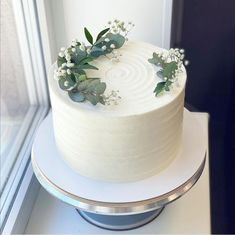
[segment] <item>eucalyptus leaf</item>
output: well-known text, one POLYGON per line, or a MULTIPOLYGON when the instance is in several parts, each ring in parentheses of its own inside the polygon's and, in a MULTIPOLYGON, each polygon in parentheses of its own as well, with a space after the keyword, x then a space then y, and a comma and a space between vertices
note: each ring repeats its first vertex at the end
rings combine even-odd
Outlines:
POLYGON ((63 90, 68 90, 68 87, 64 85, 64 84, 66 80, 63 78, 62 78, 58 80, 59 87, 63 90))
POLYGON ((166 92, 167 91, 170 91, 170 86, 173 82, 169 80, 167 80, 164 88, 166 92))
POLYGON ((89 84, 91 81, 92 80, 87 79, 89 80, 86 80, 80 83, 77 88, 78 91, 83 91, 87 89, 89 84))
POLYGON ((85 64, 86 64, 94 60, 95 59, 91 57, 87 57, 83 59, 78 63, 82 65, 85 64))
POLYGON ((169 79, 171 79, 173 76, 178 67, 176 62, 174 61, 171 62, 166 64, 163 69, 163 75, 164 79, 165 77, 169 79))
POLYGON ((105 104, 105 102, 103 97, 99 95, 97 95, 98 99, 99 99, 99 103, 103 104, 104 106, 105 104))
POLYGON ((115 48, 117 49, 121 47, 122 47, 125 42, 125 37, 121 36, 123 35, 117 34, 108 33, 107 32, 106 37, 110 39, 110 41, 111 41, 115 44, 115 48))
POLYGON ((63 63, 66 63, 66 59, 63 57, 58 56, 57 59, 57 66, 60 67, 61 67, 63 63))
POLYGON ((156 87, 154 91, 155 95, 157 96, 163 91, 164 91, 165 86, 166 82, 159 82, 156 87))
POLYGON ((98 34, 98 35, 96 39, 96 43, 104 34, 105 36, 105 32, 106 34, 110 29, 111 28, 107 28, 103 30, 98 34))
POLYGON ((64 90, 68 91, 69 90, 75 87, 76 83, 74 82, 69 78, 63 78, 58 80, 60 81, 58 82, 61 89, 64 90))
POLYGON ((96 79, 98 80, 91 80, 91 81, 88 85, 86 91, 93 92, 95 93, 95 88, 100 84, 100 80, 96 79))
POLYGON ((77 74, 77 76, 84 74, 86 74, 84 70, 79 68, 79 67, 74 66, 71 70, 73 74, 74 72, 74 75, 77 74))
POLYGON ((76 51, 72 54, 71 55, 71 61, 75 63, 76 64, 78 64, 82 61, 87 58, 87 53, 79 48, 79 46, 76 46, 75 50, 76 48, 76 51))
POLYGON ((75 85, 76 81, 76 78, 74 74, 72 73, 73 74, 69 75, 68 76, 69 81, 71 78, 72 81, 72 83, 73 81, 75 85))
POLYGON ((95 88, 94 90, 96 94, 103 94, 106 88, 106 83, 102 82, 100 82, 95 88))
POLYGON ((98 70, 98 68, 90 64, 85 64, 83 65, 78 65, 78 68, 83 70, 84 69, 91 69, 98 70))
POLYGON ((148 62, 157 66, 159 66, 163 64, 164 62, 160 55, 156 54, 158 53, 153 52, 153 54, 152 58, 148 59, 148 62))
POLYGON ((76 82, 79 83, 79 77, 82 75, 78 73, 74 73, 75 79, 76 77, 76 82))
POLYGON ((75 70, 76 72, 76 70, 80 71, 86 69, 91 69, 98 70, 98 68, 90 64, 81 64, 83 65, 77 64, 79 65, 75 65, 73 68, 73 70, 75 70))
POLYGON ((84 31, 85 35, 89 43, 93 45, 93 38, 91 34, 85 26, 84 31))
POLYGON ((88 93, 89 94, 85 94, 85 98, 94 105, 96 105, 99 101, 99 97, 96 96, 92 94, 88 93))
POLYGON ((149 58, 151 59, 148 59, 148 62, 152 64, 157 65, 157 61, 153 58, 149 58))
POLYGON ((68 92, 69 96, 73 101, 78 102, 83 102, 85 99, 85 97, 82 93, 75 90, 76 91, 70 91, 68 92))
POLYGON ((90 55, 93 57, 98 57, 107 53, 105 51, 101 49, 102 45, 98 45, 100 46, 94 46, 91 48, 90 55))

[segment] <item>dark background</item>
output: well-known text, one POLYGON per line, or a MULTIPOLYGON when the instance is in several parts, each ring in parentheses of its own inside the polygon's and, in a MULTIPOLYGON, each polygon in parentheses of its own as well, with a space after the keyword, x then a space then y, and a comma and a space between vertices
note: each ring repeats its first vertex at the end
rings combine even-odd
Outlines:
MULTIPOLYGON (((186 52, 186 58, 191 62, 187 69, 188 77, 186 89, 186 103, 201 111, 210 113, 209 132, 209 147, 210 157, 209 161, 210 169, 211 217, 212 233, 217 233, 224 234, 235 233, 235 0, 173 0, 172 35, 171 46, 184 48, 186 52)), ((197 202, 200 203, 200 197, 197 202)))

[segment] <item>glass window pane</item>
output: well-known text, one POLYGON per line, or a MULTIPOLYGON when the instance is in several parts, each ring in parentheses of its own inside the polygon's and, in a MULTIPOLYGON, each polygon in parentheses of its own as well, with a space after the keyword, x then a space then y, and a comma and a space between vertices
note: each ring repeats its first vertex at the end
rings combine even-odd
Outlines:
POLYGON ((0 78, 1 86, 0 95, 1 93, 1 101, 0 105, 1 109, 1 127, 0 131, 1 143, 0 155, 1 165, 1 191, 3 188, 7 178, 16 159, 19 150, 23 142, 25 135, 25 130, 22 130, 22 125, 27 117, 27 113, 30 106, 23 66, 22 63, 22 59, 19 46, 18 39, 12 5, 12 0, 1 0, 1 47, 1 57, 0 64, 1 68, 0 72, 1 76, 0 78))

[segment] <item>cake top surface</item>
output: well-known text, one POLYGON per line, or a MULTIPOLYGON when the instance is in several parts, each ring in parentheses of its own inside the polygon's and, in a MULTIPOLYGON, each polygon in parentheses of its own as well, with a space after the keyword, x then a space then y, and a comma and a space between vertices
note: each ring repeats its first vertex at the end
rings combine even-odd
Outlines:
POLYGON ((158 109, 169 104, 184 91, 186 80, 186 72, 184 66, 181 72, 177 75, 177 79, 172 86, 170 90, 161 95, 156 97, 153 91, 157 83, 161 81, 159 77, 155 73, 160 69, 149 63, 148 59, 152 57, 153 52, 161 52, 165 50, 151 44, 138 41, 129 41, 121 48, 117 50, 121 55, 118 62, 112 61, 105 56, 101 56, 90 64, 95 65, 99 70, 86 70, 88 77, 98 77, 106 83, 107 87, 104 94, 107 96, 113 91, 118 91, 116 95, 121 97, 117 100, 117 104, 103 105, 99 103, 95 107, 88 102, 80 103, 73 102, 68 96, 67 93, 60 89, 58 83, 53 78, 53 71, 56 65, 52 67, 49 80, 50 86, 52 90, 62 102, 66 102, 66 104, 76 109, 83 111, 91 112, 95 114, 99 114, 113 116, 127 116, 138 115, 158 109))

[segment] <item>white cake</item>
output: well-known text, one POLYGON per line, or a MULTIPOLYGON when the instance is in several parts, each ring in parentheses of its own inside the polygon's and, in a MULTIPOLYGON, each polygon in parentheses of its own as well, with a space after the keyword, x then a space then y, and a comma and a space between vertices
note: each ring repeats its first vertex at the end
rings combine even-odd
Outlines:
POLYGON ((155 97, 153 91, 159 79, 156 75, 156 68, 148 62, 148 58, 151 58, 154 51, 157 52, 164 50, 153 45, 141 42, 128 41, 122 48, 118 50, 122 55, 119 62, 113 62, 103 56, 91 63, 100 69, 98 70, 87 70, 88 77, 98 77, 107 84, 107 88, 105 92, 107 94, 112 90, 118 90, 121 97, 117 105, 106 105, 98 104, 94 106, 87 102, 81 103, 76 103, 71 100, 66 92, 60 89, 57 82, 53 78, 53 73, 55 65, 52 66, 49 77, 49 85, 52 108, 54 130, 54 134, 58 150, 61 156, 68 165, 82 175, 96 180, 100 180, 118 182, 123 182, 140 180, 158 173, 168 166, 180 151, 182 129, 184 98, 184 94, 186 79, 186 73, 184 68, 169 92, 166 92, 162 95, 155 97))

